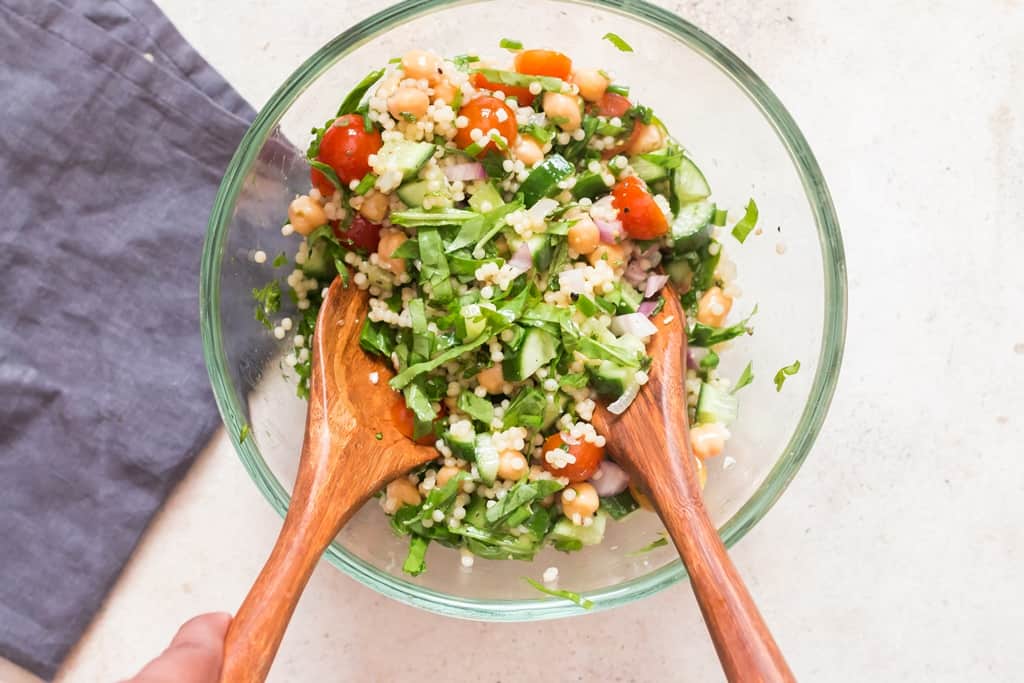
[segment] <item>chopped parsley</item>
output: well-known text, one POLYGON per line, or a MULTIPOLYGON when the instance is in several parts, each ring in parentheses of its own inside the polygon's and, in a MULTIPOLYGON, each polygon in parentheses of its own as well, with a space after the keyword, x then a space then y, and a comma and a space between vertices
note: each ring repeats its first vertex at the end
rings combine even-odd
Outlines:
POLYGON ((758 218, 758 208, 754 200, 750 199, 746 208, 745 214, 734 226, 731 231, 733 236, 741 243, 743 243, 751 231, 755 228, 758 218))
POLYGON ((667 546, 668 544, 668 538, 662 534, 658 539, 635 551, 630 552, 627 556, 632 557, 642 555, 652 551, 657 548, 667 546))
POLYGON ((788 376, 796 375, 800 368, 800 361, 796 360, 793 364, 780 368, 774 376, 774 384, 775 382, 777 392, 781 392, 782 387, 788 376))
POLYGON ((528 577, 523 577, 525 581, 537 590, 548 595, 568 600, 576 604, 584 609, 590 609, 594 606, 592 601, 584 598, 578 593, 566 590, 548 588, 542 584, 528 577))
POLYGON ((252 294, 256 304, 254 314, 255 319, 268 329, 273 329, 273 325, 270 319, 271 315, 277 312, 280 308, 281 291, 279 282, 275 280, 270 282, 262 288, 252 290, 252 294))
POLYGON ((735 393, 752 383, 754 376, 752 369, 752 361, 747 364, 733 388, 731 389, 731 393, 735 393))
POLYGON ((603 36, 603 39, 611 42, 620 52, 633 52, 633 48, 625 40, 615 33, 609 32, 603 36))
POLYGON ((288 260, 285 252, 280 252, 274 259, 272 263, 272 267, 276 268, 280 267, 286 264, 288 260))

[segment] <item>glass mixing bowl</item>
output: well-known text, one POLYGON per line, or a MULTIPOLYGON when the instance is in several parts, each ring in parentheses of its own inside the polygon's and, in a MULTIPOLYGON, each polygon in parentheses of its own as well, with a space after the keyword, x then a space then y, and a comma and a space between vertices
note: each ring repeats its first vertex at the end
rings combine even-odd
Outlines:
MULTIPOLYGON (((283 515, 288 505, 303 434, 305 407, 281 369, 286 342, 275 341, 253 318, 252 291, 274 276, 270 263, 255 265, 252 250, 295 253, 296 241, 279 233, 289 200, 309 189, 308 166, 294 148, 305 149, 311 127, 330 117, 348 90, 369 71, 417 46, 452 55, 477 50, 498 56, 503 36, 568 53, 577 64, 607 69, 640 101, 652 107, 706 173, 719 206, 729 207, 734 221, 751 196, 757 200, 763 234, 751 235, 743 245, 726 239, 744 292, 734 314, 745 314, 758 304, 754 335, 737 339, 723 359, 723 370, 734 379, 751 359, 757 380, 740 394, 740 414, 724 457, 710 462, 705 501, 726 545, 732 545, 759 521, 783 492, 807 456, 826 415, 837 380, 845 333, 846 285, 843 250, 836 214, 821 170, 796 124, 769 88, 727 48, 676 15, 643 2, 533 0, 461 2, 418 0, 393 6, 353 26, 315 53, 272 96, 245 136, 224 177, 213 210, 202 257, 201 320, 206 361, 219 408, 241 460, 267 501, 283 515), (800 359, 802 369, 777 393, 771 378, 777 369, 800 359), (610 31, 622 36, 636 51, 625 54, 601 38, 610 31)), ((427 554, 428 571, 413 579, 400 572, 408 540, 394 536, 376 501, 371 501, 349 524, 326 552, 327 560, 357 580, 394 599, 447 615, 489 620, 530 620, 582 613, 574 604, 540 595, 520 577, 538 577, 548 565, 559 567, 559 586, 584 593, 601 610, 653 594, 686 576, 671 545, 638 555, 633 552, 654 540, 662 527, 654 514, 642 510, 610 526, 604 543, 569 555, 546 549, 531 563, 478 560, 471 570, 462 569, 458 553, 434 544, 427 554)))

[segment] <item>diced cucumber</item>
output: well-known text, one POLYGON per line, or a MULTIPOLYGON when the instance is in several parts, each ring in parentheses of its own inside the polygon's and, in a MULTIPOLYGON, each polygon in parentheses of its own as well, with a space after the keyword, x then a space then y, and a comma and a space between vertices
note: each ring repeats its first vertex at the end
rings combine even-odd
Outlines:
POLYGON ((664 263, 665 272, 673 283, 677 285, 688 283, 693 274, 693 269, 689 262, 681 258, 676 260, 670 260, 664 263))
POLYGON ((674 193, 681 203, 685 203, 707 198, 711 193, 711 188, 699 168, 688 158, 684 156, 680 164, 674 171, 672 180, 674 193))
POLYGON ((535 166, 520 187, 520 190, 523 194, 525 207, 529 208, 542 198, 554 195, 559 191, 558 183, 570 177, 574 172, 574 165, 558 154, 552 154, 535 166))
POLYGON ((670 238, 674 249, 677 253, 681 253, 695 250, 706 244, 709 238, 710 226, 716 207, 714 203, 709 201, 697 201, 681 207, 670 229, 670 238))
POLYGON ((710 423, 715 422, 727 425, 737 418, 738 404, 736 397, 730 393, 717 388, 709 383, 702 383, 696 410, 697 423, 710 423))
POLYGON ((636 368, 632 367, 619 365, 611 361, 605 360, 595 367, 590 367, 589 372, 591 376, 593 389, 603 398, 610 400, 614 400, 620 397, 635 380, 636 368))
POLYGON ((471 432, 468 436, 461 437, 457 437, 449 431, 446 431, 444 437, 452 452, 455 456, 464 460, 471 461, 475 459, 476 446, 475 433, 471 432))
POLYGON ((668 177, 668 169, 662 166, 640 156, 635 156, 630 158, 629 163, 636 175, 646 182, 651 183, 662 180, 668 177))
POLYGON ((551 244, 551 240, 544 233, 532 236, 528 241, 529 246, 533 259, 534 266, 541 271, 546 271, 551 262, 554 250, 551 244))
POLYGON ((488 485, 493 484, 496 478, 499 465, 499 454, 494 445, 490 433, 484 433, 476 435, 475 450, 474 457, 478 473, 483 481, 488 485))
POLYGON ((474 210, 481 213, 496 209, 504 205, 504 202, 500 193, 496 188, 493 183, 486 183, 480 185, 474 194, 470 197, 469 202, 470 207, 474 210), (485 204, 489 204, 490 208, 486 209, 485 204))
POLYGON ((432 156, 436 148, 435 144, 424 142, 415 142, 407 140, 399 140, 386 142, 377 153, 379 165, 395 168, 403 173, 403 179, 407 180, 414 177, 432 156))
POLYGON ((398 197, 409 207, 422 207, 426 198, 431 197, 431 208, 451 208, 453 204, 452 196, 446 183, 440 190, 431 191, 428 189, 429 181, 421 180, 421 181, 403 183, 397 190, 398 197))
POLYGON ((633 313, 637 311, 643 299, 643 294, 625 281, 621 281, 618 286, 619 292, 619 299, 616 311, 617 314, 633 313))
POLYGON ((554 399, 550 402, 546 402, 542 417, 540 429, 545 430, 551 427, 564 412, 567 404, 567 396, 560 391, 554 394, 554 399))
POLYGON ((540 328, 530 328, 524 335, 522 341, 516 350, 507 356, 503 362, 503 373, 506 380, 512 382, 525 380, 533 375, 537 370, 550 362, 555 357, 557 349, 557 341, 551 334, 540 328))
POLYGON ((607 520, 607 514, 599 510, 593 519, 593 523, 587 526, 575 524, 569 519, 564 517, 557 522, 547 537, 556 545, 577 546, 588 546, 600 544, 604 536, 607 520))
POLYGON ((594 198, 598 196, 609 192, 609 188, 600 174, 587 171, 576 178, 576 182, 571 191, 575 199, 588 198, 594 198))
POLYGON ((308 277, 314 278, 326 285, 335 273, 335 268, 333 263, 327 257, 327 241, 323 238, 313 243, 307 252, 306 258, 305 262, 301 265, 302 272, 308 277))

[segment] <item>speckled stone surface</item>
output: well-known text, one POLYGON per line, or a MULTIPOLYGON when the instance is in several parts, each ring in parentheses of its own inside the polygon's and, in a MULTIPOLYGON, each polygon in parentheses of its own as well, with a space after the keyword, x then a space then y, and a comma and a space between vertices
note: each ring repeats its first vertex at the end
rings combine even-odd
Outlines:
MULTIPOLYGON (((809 681, 1019 681, 1024 662, 1020 639, 1024 602, 1019 573, 1024 562, 1024 215, 1024 3, 1014 0, 984 2, 662 2, 730 45, 770 84, 800 123, 826 172, 843 226, 851 274, 848 355, 832 412, 810 458, 782 500, 733 553, 799 678, 809 681)), ((314 575, 272 671, 271 681, 418 681, 440 676, 453 681, 599 680, 604 681, 721 680, 721 672, 686 584, 639 603, 581 619, 517 625, 487 625, 439 618, 381 597, 323 564, 314 575)), ((179 624, 197 612, 237 606, 273 542, 281 522, 252 485, 223 434, 218 434, 159 516, 105 606, 59 676, 60 682, 111 681, 131 674, 164 647, 179 624)), ((184 34, 251 101, 258 105, 317 45, 383 4, 298 0, 164 0, 160 3, 184 34)), ((37 680, 0 660, 0 682, 29 683, 37 680)))

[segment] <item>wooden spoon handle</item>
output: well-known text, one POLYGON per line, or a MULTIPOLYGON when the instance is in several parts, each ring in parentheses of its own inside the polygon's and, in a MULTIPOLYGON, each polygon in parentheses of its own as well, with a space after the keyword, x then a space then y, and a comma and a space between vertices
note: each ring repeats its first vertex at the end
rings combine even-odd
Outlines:
POLYGON ((317 547, 313 544, 304 545, 286 522, 267 561, 232 621, 226 636, 224 660, 220 678, 221 683, 262 683, 266 677, 298 601, 325 547, 317 547))
POLYGON ((662 519, 688 571, 691 584, 728 680, 732 682, 789 682, 795 679, 712 523, 708 516, 701 497, 688 495, 682 488, 699 491, 693 467, 686 467, 680 474, 693 479, 692 487, 679 487, 679 480, 651 478, 651 494, 655 501, 678 501, 677 505, 659 505, 662 519))

